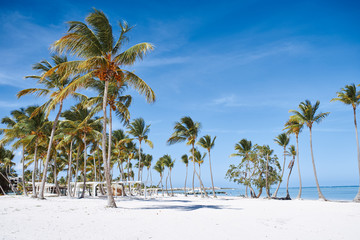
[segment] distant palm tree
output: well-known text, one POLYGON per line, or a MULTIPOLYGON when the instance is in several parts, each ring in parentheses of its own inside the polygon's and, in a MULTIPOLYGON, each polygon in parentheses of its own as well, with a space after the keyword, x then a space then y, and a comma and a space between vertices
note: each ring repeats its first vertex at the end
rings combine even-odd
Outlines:
POLYGON ((153 156, 149 154, 146 154, 144 160, 143 159, 144 165, 147 169, 147 173, 146 184, 148 181, 150 175, 150 186, 152 185, 152 181, 151 166, 153 158, 153 156))
POLYGON ((154 167, 154 171, 155 169, 160 175, 160 180, 157 186, 159 186, 161 184, 162 191, 162 195, 164 196, 163 183, 162 183, 164 168, 164 166, 162 158, 160 158, 156 163, 154 167))
POLYGON ((174 166, 175 160, 172 160, 171 156, 167 154, 165 154, 162 158, 163 165, 167 167, 168 167, 169 171, 168 175, 169 175, 170 186, 171 190, 171 196, 174 196, 172 184, 171 177, 171 173, 172 169, 174 166))
POLYGON ((294 113, 295 116, 309 128, 310 136, 310 143, 312 162, 317 188, 319 196, 320 199, 325 200, 326 200, 321 191, 320 188, 317 177, 315 163, 313 154, 312 139, 312 128, 314 123, 318 123, 320 122, 329 115, 329 112, 316 114, 320 104, 320 101, 317 101, 313 106, 309 100, 305 100, 305 102, 300 102, 299 107, 300 111, 292 110, 289 111, 293 113, 294 113))
POLYGON ((204 148, 208 151, 209 159, 209 164, 210 168, 211 178, 213 193, 213 197, 216 198, 215 190, 214 185, 212 173, 211 163, 210 150, 214 147, 216 138, 216 136, 212 139, 211 140, 211 136, 207 135, 201 138, 200 139, 197 144, 204 148))
MULTIPOLYGON (((235 150, 239 152, 230 155, 230 157, 237 157, 235 156, 243 157, 243 160, 241 161, 246 161, 246 166, 245 179, 249 176, 250 178, 250 173, 248 172, 249 168, 249 162, 250 160, 249 155, 253 148, 252 142, 251 141, 244 138, 237 143, 235 145, 235 150)), ((248 197, 248 185, 246 185, 245 194, 246 197, 248 197)))
POLYGON ((284 160, 282 168, 282 172, 279 183, 277 188, 272 196, 276 198, 277 194, 278 191, 282 181, 285 168, 286 156, 286 148, 289 143, 290 139, 287 134, 283 133, 281 133, 273 140, 282 147, 283 147, 284 151, 283 156, 284 154, 284 160))
POLYGON ((289 120, 285 123, 285 127, 284 130, 287 130, 287 134, 294 134, 296 138, 296 154, 298 171, 299 179, 299 191, 297 197, 297 199, 301 199, 302 189, 302 185, 300 169, 299 158, 299 146, 298 141, 299 133, 302 131, 303 127, 303 123, 299 120, 298 120, 296 116, 291 116, 289 120))
MULTIPOLYGON (((197 163, 199 168, 199 172, 198 174, 199 180, 201 184, 200 186, 203 186, 202 190, 203 190, 206 197, 208 196, 205 188, 202 183, 201 176, 201 164, 203 163, 207 153, 201 154, 201 152, 196 149, 195 149, 194 153, 194 157, 192 157, 191 155, 190 160, 197 163)), ((201 195, 203 198, 203 193, 201 190, 201 195)))
POLYGON ((297 152, 295 147, 294 145, 290 145, 288 153, 288 155, 292 156, 292 159, 289 164, 288 167, 290 169, 289 174, 287 180, 286 193, 287 191, 286 199, 291 199, 290 196, 288 189, 290 176, 292 171, 293 166, 295 161, 296 152, 297 152))
POLYGON ((184 192, 185 196, 187 196, 186 187, 187 178, 188 172, 188 167, 189 159, 187 154, 183 154, 185 155, 182 155, 181 159, 182 161, 186 166, 186 174, 185 179, 184 192))
MULTIPOLYGON (((180 142, 188 141, 185 143, 192 146, 191 150, 193 158, 194 158, 196 140, 200 131, 201 125, 199 122, 195 122, 188 116, 186 116, 182 118, 181 117, 180 122, 176 122, 174 127, 174 131, 172 135, 166 142, 170 145, 180 142)), ((195 163, 194 161, 194 168, 192 184, 193 192, 196 197, 195 191, 194 182, 196 172, 195 163)), ((202 185, 200 177, 199 178, 200 186, 202 185)))
POLYGON ((112 194, 110 172, 107 161, 105 148, 106 149, 107 114, 108 88, 110 82, 116 82, 119 86, 126 84, 145 96, 146 100, 150 103, 155 101, 155 95, 152 89, 139 77, 132 72, 121 68, 121 67, 132 65, 139 59, 142 59, 154 47, 149 43, 140 43, 131 47, 123 52, 119 53, 119 51, 128 40, 127 34, 132 28, 124 21, 119 23, 121 31, 119 38, 115 39, 113 35, 113 30, 107 17, 102 11, 95 9, 85 18, 87 24, 77 21, 73 21, 69 22, 69 29, 67 34, 53 44, 53 49, 61 53, 68 52, 74 56, 84 59, 85 60, 73 61, 53 69, 53 71, 73 73, 82 73, 82 76, 72 83, 64 90, 59 98, 63 98, 73 91, 81 87, 87 87, 94 77, 104 82, 103 109, 103 130, 102 151, 105 168, 105 175, 107 188, 108 202, 108 207, 117 207, 112 194))
MULTIPOLYGON (((356 113, 356 109, 360 102, 360 91, 357 90, 355 84, 350 84, 352 85, 346 85, 344 89, 342 87, 341 92, 337 92, 337 98, 334 98, 330 101, 339 101, 345 104, 350 105, 353 107, 354 119, 355 131, 356 135, 357 149, 358 162, 359 174, 360 177, 360 152, 358 134, 357 126, 356 113)), ((359 189, 357 195, 355 196, 354 201, 359 202, 360 202, 360 183, 359 185, 359 189)))
POLYGON ((141 175, 142 177, 141 170, 141 144, 143 140, 146 144, 147 144, 152 148, 153 148, 153 144, 149 139, 148 141, 148 136, 150 129, 150 125, 146 125, 144 119, 142 118, 136 118, 138 119, 134 119, 128 126, 128 130, 129 129, 128 133, 134 136, 139 142, 139 147, 138 151, 139 157, 139 166, 138 177, 138 181, 141 181, 141 175))

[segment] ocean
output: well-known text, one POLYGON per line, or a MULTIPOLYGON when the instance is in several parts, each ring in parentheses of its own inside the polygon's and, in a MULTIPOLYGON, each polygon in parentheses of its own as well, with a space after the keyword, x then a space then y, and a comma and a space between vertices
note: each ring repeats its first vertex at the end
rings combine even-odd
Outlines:
MULTIPOLYGON (((320 188, 324 196, 329 200, 344 200, 349 201, 353 200, 357 193, 360 186, 324 186, 320 188)), ((302 187, 302 199, 318 199, 318 193, 316 187, 302 187)), ((225 193, 218 194, 220 195, 237 196, 244 195, 245 191, 242 189, 238 189, 224 189, 218 190, 225 193)), ((298 187, 289 187, 289 193, 292 199, 294 199, 297 197, 299 189, 298 187)), ((286 197, 286 188, 280 188, 278 192, 277 197, 286 197)), ((261 196, 262 197, 266 196, 265 190, 261 196)), ((276 189, 271 189, 271 195, 275 190, 276 189)))

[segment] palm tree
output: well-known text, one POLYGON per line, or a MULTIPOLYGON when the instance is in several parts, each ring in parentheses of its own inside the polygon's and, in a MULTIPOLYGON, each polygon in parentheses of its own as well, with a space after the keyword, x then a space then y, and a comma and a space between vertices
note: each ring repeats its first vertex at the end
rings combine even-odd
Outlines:
POLYGON ((154 167, 154 171, 155 169, 160 175, 160 180, 157 186, 159 186, 161 183, 162 193, 163 197, 164 195, 163 185, 162 181, 163 177, 164 166, 162 158, 160 158, 156 163, 154 167))
POLYGON ((286 148, 289 143, 290 139, 287 134, 283 133, 281 133, 273 140, 282 147, 283 147, 284 151, 283 156, 284 154, 284 160, 282 168, 282 172, 279 183, 277 187, 277 188, 272 196, 276 198, 277 194, 278 191, 282 181, 285 168, 286 156, 286 148))
MULTIPOLYGON (((250 160, 249 155, 253 148, 252 142, 251 141, 244 138, 237 143, 235 145, 235 150, 239 152, 230 155, 230 157, 233 157, 238 156, 243 157, 243 160, 241 161, 246 161, 246 166, 245 179, 249 176, 250 178, 249 165, 250 160)), ((246 185, 245 194, 246 197, 248 197, 248 185, 246 185)))
MULTIPOLYGON (((180 122, 176 122, 174 127, 174 131, 172 135, 166 142, 170 145, 180 142, 188 141, 185 143, 192 146, 191 150, 192 152, 193 159, 194 159, 195 147, 196 140, 200 131, 201 125, 199 122, 195 122, 188 116, 186 116, 182 118, 181 117, 180 122)), ((193 174, 192 187, 194 195, 196 196, 195 192, 194 181, 196 172, 195 163, 194 161, 194 170, 193 174)), ((200 177, 199 176, 200 187, 202 184, 200 177)))
POLYGON ((138 119, 134 119, 128 126, 128 130, 129 129, 128 133, 134 136, 139 142, 139 148, 138 150, 139 162, 138 181, 142 181, 141 164, 141 144, 143 140, 146 144, 147 144, 152 148, 153 148, 153 144, 149 139, 148 141, 148 136, 150 129, 150 125, 146 125, 144 119, 142 118, 136 118, 138 119))
POLYGON ((211 178, 213 193, 213 197, 216 198, 215 190, 214 185, 212 173, 211 162, 210 154, 210 150, 214 147, 216 138, 216 136, 212 139, 211 140, 211 136, 207 135, 201 138, 200 139, 197 144, 204 148, 208 151, 209 159, 209 164, 210 168, 211 178))
POLYGON ((32 152, 34 160, 33 159, 34 167, 32 175, 32 180, 33 190, 32 197, 36 198, 37 196, 35 185, 35 180, 38 168, 38 149, 47 143, 50 130, 49 128, 52 123, 46 119, 45 113, 43 111, 39 111, 35 116, 33 116, 34 112, 38 110, 38 106, 31 106, 25 109, 25 113, 26 117, 25 117, 16 124, 19 128, 28 133, 28 135, 17 142, 25 147, 29 151, 27 152, 32 152))
POLYGON ((182 161, 186 166, 186 174, 185 179, 184 192, 185 196, 187 196, 186 187, 187 178, 188 172, 188 167, 189 159, 187 154, 183 154, 185 155, 182 155, 181 159, 182 161))
MULTIPOLYGON (((67 87, 70 82, 70 80, 68 76, 64 74, 54 73, 49 70, 55 68, 48 61, 44 60, 39 63, 34 64, 33 69, 41 72, 42 74, 39 76, 27 76, 27 78, 37 79, 39 84, 43 85, 45 88, 32 88, 26 89, 21 91, 17 94, 18 98, 28 94, 36 94, 36 96, 41 96, 46 95, 50 96, 49 100, 43 105, 34 111, 34 113, 32 116, 37 114, 41 110, 45 112, 47 118, 50 112, 59 104, 58 112, 53 123, 47 150, 47 153, 44 168, 44 172, 41 185, 39 196, 40 199, 44 199, 44 191, 46 179, 48 165, 50 158, 51 150, 53 143, 53 139, 60 115, 62 111, 63 103, 65 97, 60 97, 60 93, 67 87)), ((53 55, 52 58, 56 68, 57 67, 62 64, 67 64, 67 57, 62 57, 57 55, 53 55)), ((68 94, 74 94, 72 92, 68 94)))
POLYGON ((168 173, 170 184, 171 192, 171 196, 174 196, 173 191, 172 183, 171 178, 171 173, 172 169, 174 166, 175 160, 172 160, 171 156, 167 154, 165 154, 162 158, 162 162, 164 166, 168 167, 169 173, 168 173))
POLYGON ((0 142, 0 145, 12 142, 16 139, 20 139, 12 145, 14 149, 15 148, 20 145, 22 146, 22 173, 23 179, 22 183, 24 191, 25 196, 27 196, 26 185, 26 181, 24 177, 25 175, 25 148, 24 144, 19 144, 21 140, 29 134, 30 133, 23 128, 21 128, 16 124, 19 122, 24 119, 28 119, 24 108, 19 109, 21 110, 15 110, 11 112, 11 117, 6 117, 2 118, 1 122, 2 124, 6 124, 7 128, 8 129, 0 129, 0 134, 4 134, 4 136, 0 142))
POLYGON ((153 159, 153 156, 149 154, 146 154, 143 163, 144 161, 144 165, 147 169, 147 173, 146 184, 148 181, 150 175, 150 187, 152 184, 152 180, 151 167, 151 163, 153 159))
MULTIPOLYGON (((357 128, 356 111, 357 105, 359 105, 360 101, 360 91, 357 91, 355 84, 350 84, 352 85, 346 85, 344 89, 343 87, 340 92, 337 92, 337 98, 334 98, 330 101, 339 101, 347 105, 351 105, 353 107, 354 119, 355 131, 356 135, 357 151, 358 161, 359 175, 360 177, 360 152, 358 134, 357 128)), ((360 202, 360 183, 359 185, 359 189, 357 194, 354 199, 354 201, 359 202, 360 202)))
POLYGON ((288 155, 292 156, 292 159, 289 164, 288 167, 290 170, 289 169, 289 174, 287 180, 286 193, 287 191, 286 199, 291 199, 290 196, 288 189, 290 176, 292 171, 292 169, 294 165, 296 153, 297 152, 295 147, 294 145, 290 145, 288 153, 288 155))
POLYGON ((84 156, 83 179, 83 191, 81 197, 82 198, 84 197, 86 184, 87 154, 87 143, 91 137, 94 138, 101 135, 100 130, 101 132, 101 128, 100 119, 93 119, 91 118, 94 114, 96 112, 91 109, 85 108, 82 104, 78 104, 78 105, 71 107, 71 110, 64 111, 61 116, 65 118, 64 125, 69 125, 69 128, 75 128, 73 132, 77 132, 80 135, 84 145, 84 156))
POLYGON ((299 133, 302 131, 303 127, 303 123, 296 118, 295 116, 291 116, 289 120, 285 123, 285 126, 284 130, 288 130, 287 133, 288 134, 294 134, 296 138, 296 154, 298 171, 299 179, 299 190, 298 194, 296 198, 299 199, 301 199, 302 189, 302 185, 300 169, 299 158, 299 146, 298 141, 299 133))
POLYGON ((200 186, 202 186, 201 196, 203 197, 203 190, 206 197, 208 196, 205 188, 202 183, 201 176, 201 165, 204 161, 205 156, 206 158, 206 153, 205 153, 202 155, 196 148, 194 152, 194 157, 190 157, 190 160, 194 162, 198 163, 199 168, 199 172, 198 174, 199 180, 201 184, 200 186))
POLYGON ((310 143, 312 162, 318 193, 319 195, 319 199, 326 200, 321 191, 320 188, 317 177, 315 163, 313 154, 312 139, 312 128, 314 123, 319 123, 325 118, 329 115, 329 112, 316 114, 320 104, 320 101, 317 101, 313 106, 309 100, 305 100, 305 102, 300 102, 299 107, 300 111, 294 110, 290 110, 297 118, 309 128, 310 136, 310 143))
POLYGON ((80 87, 86 87, 89 82, 93 81, 94 77, 104 82, 103 109, 103 131, 102 148, 103 160, 105 164, 105 175, 107 188, 108 202, 108 207, 116 207, 111 188, 110 170, 106 158, 106 132, 107 116, 106 112, 108 96, 108 88, 110 82, 116 82, 119 86, 126 84, 145 96, 147 101, 151 103, 155 101, 155 95, 151 88, 139 77, 132 72, 123 69, 120 67, 132 65, 139 59, 143 59, 146 53, 153 49, 152 45, 148 43, 141 43, 133 46, 121 53, 118 52, 128 40, 126 35, 132 28, 125 21, 119 24, 121 29, 120 35, 117 41, 114 41, 114 37, 112 33, 112 28, 108 19, 103 12, 93 8, 93 11, 87 16, 85 20, 87 24, 77 21, 70 21, 68 33, 52 45, 53 49, 61 53, 67 52, 84 60, 73 61, 62 65, 53 69, 53 71, 70 73, 77 72, 83 75, 72 83, 64 90, 59 98, 63 98, 80 87))

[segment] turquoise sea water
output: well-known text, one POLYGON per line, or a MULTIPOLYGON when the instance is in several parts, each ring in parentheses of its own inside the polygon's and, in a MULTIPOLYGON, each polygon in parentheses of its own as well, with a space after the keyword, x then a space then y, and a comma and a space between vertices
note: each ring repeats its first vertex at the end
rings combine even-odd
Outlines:
MULTIPOLYGON (((323 194, 328 200, 347 200, 351 201, 356 195, 358 191, 359 187, 357 186, 323 186, 325 187, 320 187, 323 194)), ((318 199, 318 193, 316 187, 302 187, 302 199, 318 199)), ((222 195, 235 196, 244 195, 246 192, 242 189, 221 189, 220 191, 227 193, 225 194, 219 194, 222 195)), ((295 199, 298 193, 299 189, 300 188, 295 187, 289 188, 289 192, 292 199, 295 199)), ((286 197, 286 188, 280 188, 277 195, 279 197, 286 197)), ((266 192, 263 192, 262 197, 266 196, 266 192)), ((272 188, 271 193, 272 193, 276 190, 272 188)))

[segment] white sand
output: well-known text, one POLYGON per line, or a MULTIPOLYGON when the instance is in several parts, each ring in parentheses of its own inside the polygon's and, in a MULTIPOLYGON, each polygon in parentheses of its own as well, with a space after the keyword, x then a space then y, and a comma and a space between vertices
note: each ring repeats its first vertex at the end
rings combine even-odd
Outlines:
POLYGON ((93 239, 205 239, 305 239, 309 240, 336 239, 360 239, 360 204, 350 202, 346 203, 303 200, 284 201, 255 199, 246 199, 231 197, 221 197, 217 199, 207 199, 191 196, 187 197, 159 198, 146 200, 142 199, 117 199, 118 209, 105 208, 106 199, 74 199, 70 200, 65 197, 57 198, 53 197, 46 200, 39 200, 18 196, 1 196, 0 201, 0 239, 84 239, 88 240, 93 239))

